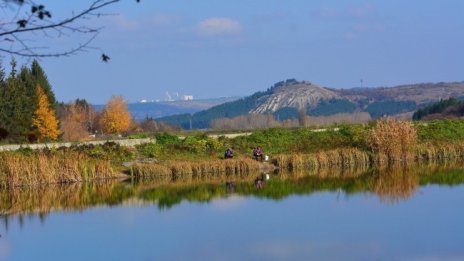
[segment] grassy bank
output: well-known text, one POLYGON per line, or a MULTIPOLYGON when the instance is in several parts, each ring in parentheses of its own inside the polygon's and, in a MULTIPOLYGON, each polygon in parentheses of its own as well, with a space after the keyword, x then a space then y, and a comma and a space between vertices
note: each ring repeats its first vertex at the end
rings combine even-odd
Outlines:
POLYGON ((375 165, 389 165, 398 162, 413 162, 442 161, 455 159, 464 160, 464 120, 448 120, 425 122, 409 122, 386 119, 369 124, 337 125, 327 127, 322 131, 309 128, 296 128, 292 129, 276 128, 255 131, 251 135, 238 137, 231 139, 223 137, 213 138, 199 132, 187 134, 181 138, 173 134, 163 133, 153 134, 157 142, 139 145, 134 148, 123 147, 113 143, 103 145, 74 147, 38 152, 27 150, 0 153, 0 186, 7 187, 53 183, 62 183, 77 182, 117 177, 121 172, 141 177, 166 176, 178 177, 182 175, 211 177, 216 175, 233 176, 243 176, 272 165, 259 163, 251 159, 251 150, 257 146, 262 146, 265 154, 270 156, 272 164, 278 168, 291 170, 308 169, 339 168, 343 169, 364 168, 375 165), (225 148, 233 148, 235 157, 231 160, 222 160, 225 148), (131 167, 123 167, 123 162, 137 162, 131 167))

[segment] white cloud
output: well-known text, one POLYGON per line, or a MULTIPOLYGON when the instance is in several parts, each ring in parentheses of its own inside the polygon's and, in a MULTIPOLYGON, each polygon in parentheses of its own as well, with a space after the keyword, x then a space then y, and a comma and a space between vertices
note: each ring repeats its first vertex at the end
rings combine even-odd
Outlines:
POLYGON ((130 20, 130 19, 123 15, 115 15, 113 16, 109 16, 103 19, 103 23, 107 26, 115 30, 124 31, 131 31, 136 30, 139 28, 139 24, 134 20, 130 20))
POLYGON ((242 30, 241 24, 237 21, 229 18, 214 17, 216 18, 211 18, 201 21, 197 26, 197 32, 202 35, 220 35, 235 34, 239 34, 242 30))

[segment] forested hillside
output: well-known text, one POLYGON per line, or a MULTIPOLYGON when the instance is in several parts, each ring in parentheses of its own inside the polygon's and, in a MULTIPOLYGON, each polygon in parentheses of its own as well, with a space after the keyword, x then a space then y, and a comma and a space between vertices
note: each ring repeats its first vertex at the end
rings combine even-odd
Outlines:
POLYGON ((464 98, 455 98, 453 97, 448 99, 442 100, 436 103, 434 103, 416 111, 413 116, 413 120, 431 119, 440 118, 445 118, 464 117, 464 98))
POLYGON ((368 88, 336 89, 319 86, 306 81, 299 82, 294 79, 290 79, 275 84, 264 92, 259 92, 239 100, 222 104, 209 109, 191 114, 182 114, 157 119, 184 128, 208 128, 213 120, 224 118, 230 118, 251 113, 272 114, 276 120, 281 121, 300 118, 302 110, 307 116, 328 116, 343 113, 345 114, 367 112, 373 119, 387 115, 391 116, 404 113, 411 113, 419 108, 443 98, 464 96, 464 83, 433 83, 406 85, 394 87, 368 88))

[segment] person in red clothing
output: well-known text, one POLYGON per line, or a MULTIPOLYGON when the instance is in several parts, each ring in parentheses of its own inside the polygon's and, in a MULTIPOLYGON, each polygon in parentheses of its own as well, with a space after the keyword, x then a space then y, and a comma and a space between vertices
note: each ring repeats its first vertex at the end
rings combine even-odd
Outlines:
POLYGON ((253 155, 257 161, 258 160, 263 161, 263 151, 261 147, 262 146, 257 146, 253 151, 253 155))

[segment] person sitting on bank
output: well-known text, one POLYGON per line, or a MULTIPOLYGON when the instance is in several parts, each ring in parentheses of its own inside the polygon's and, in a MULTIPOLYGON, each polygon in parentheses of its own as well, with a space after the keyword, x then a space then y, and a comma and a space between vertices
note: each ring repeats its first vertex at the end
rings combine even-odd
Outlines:
POLYGON ((261 147, 262 146, 258 146, 253 150, 253 154, 256 160, 259 161, 257 160, 263 161, 263 151, 261 147))
POLYGON ((224 158, 227 159, 233 158, 233 150, 230 148, 229 148, 225 151, 224 156, 224 158))

